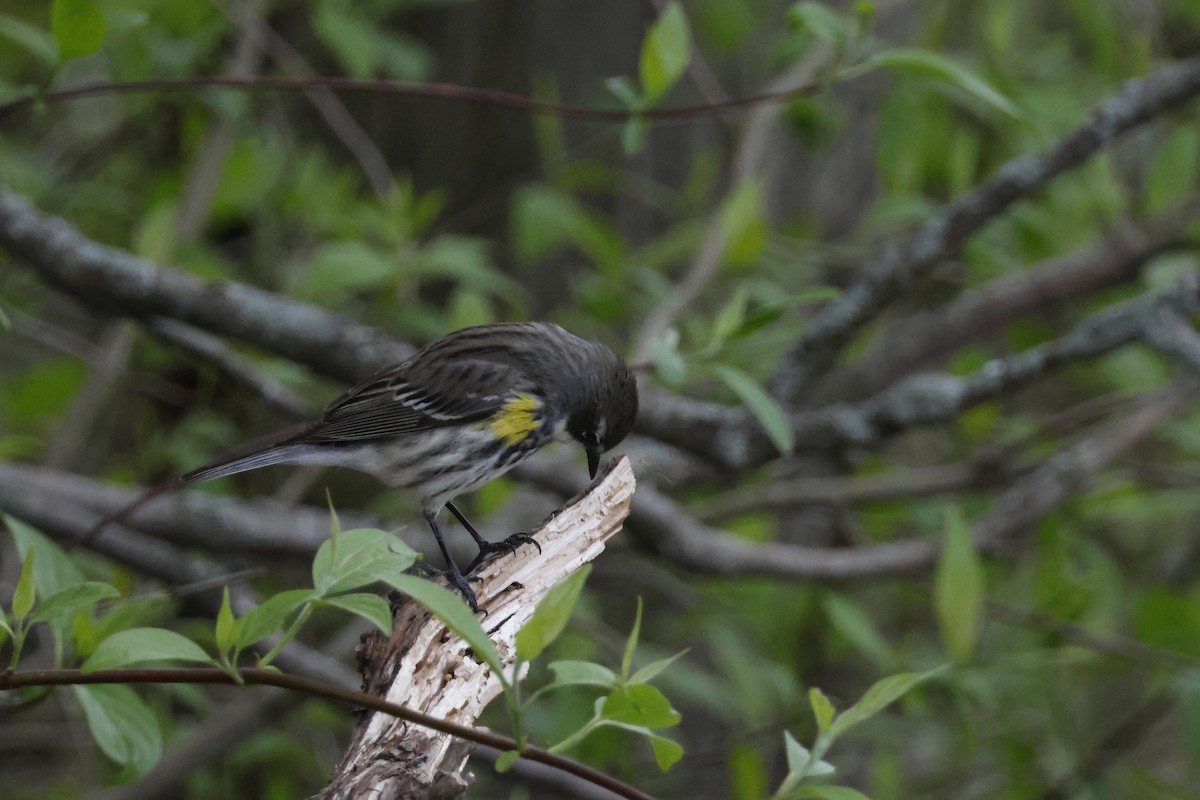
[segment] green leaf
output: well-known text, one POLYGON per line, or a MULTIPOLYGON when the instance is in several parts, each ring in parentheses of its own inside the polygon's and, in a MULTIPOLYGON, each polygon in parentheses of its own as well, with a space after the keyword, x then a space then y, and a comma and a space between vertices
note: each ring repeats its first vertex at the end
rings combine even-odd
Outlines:
POLYGON ((798 798, 811 798, 815 800, 871 800, 868 796, 850 787, 810 785, 802 788, 794 796, 798 798))
MULTIPOLYGON (((633 732, 645 737, 650 741, 655 753, 656 761, 661 769, 665 771, 675 764, 683 755, 683 748, 677 742, 656 733, 646 726, 620 721, 599 718, 595 719, 569 739, 572 745, 582 741, 582 736, 601 726, 615 727, 633 732)), ((551 748, 551 752, 559 752, 563 750, 566 741, 551 748)), ((603 705, 604 698, 599 698, 597 705, 603 705)))
POLYGON ((878 667, 885 668, 893 662, 891 650, 887 643, 875 628, 870 618, 856 602, 842 595, 830 593, 822 597, 822 606, 829 620, 831 627, 861 653, 872 660, 878 667))
POLYGON ((218 613, 215 625, 215 643, 220 654, 227 654, 232 652, 236 646, 239 638, 240 625, 234 617, 230 602, 229 586, 225 586, 223 595, 222 604, 218 613))
POLYGON ((945 541, 935 575, 934 604, 938 625, 948 652, 958 664, 970 659, 981 626, 984 598, 984 575, 978 554, 975 550, 969 527, 959 508, 953 507, 947 515, 945 541))
POLYGON ((54 0, 51 11, 51 31, 57 45, 59 58, 63 61, 97 52, 103 44, 106 28, 105 19, 97 3, 92 0, 54 0))
POLYGON ((632 110, 639 110, 643 108, 645 103, 632 82, 624 76, 615 76, 605 80, 604 86, 628 108, 632 110))
POLYGON ((358 241, 334 241, 322 245, 313 257, 308 277, 299 291, 306 297, 319 298, 326 302, 336 302, 351 294, 377 289, 401 274, 395 261, 368 244, 358 241))
POLYGON ((784 732, 786 761, 790 775, 808 769, 808 763, 811 759, 811 752, 794 738, 790 732, 785 730, 784 732))
POLYGON ((358 529, 342 532, 338 536, 323 543, 314 559, 312 569, 314 587, 324 596, 352 590, 378 582, 391 582, 392 577, 403 574, 416 560, 417 554, 394 535, 378 529, 358 529))
POLYGON ((647 101, 652 102, 662 96, 674 85, 688 65, 691 48, 691 37, 687 19, 679 3, 672 1, 651 27, 643 43, 640 56, 640 76, 643 94, 647 101))
POLYGON ((33 55, 45 66, 53 66, 58 60, 58 51, 53 36, 40 28, 31 25, 16 17, 5 14, 0 14, 0 37, 4 38, 21 47, 33 55))
POLYGON ((505 773, 513 766, 520 756, 520 752, 516 750, 509 750, 500 754, 497 758, 495 764, 495 768, 498 773, 505 773))
POLYGON ((549 590, 526 625, 516 635, 516 645, 518 656, 526 661, 531 661, 541 654, 544 650, 564 629, 572 613, 583 585, 591 571, 591 565, 587 564, 573 574, 566 580, 549 590))
POLYGON ((45 622, 69 616, 80 610, 94 606, 102 600, 118 596, 118 590, 103 582, 87 581, 76 586, 64 589, 45 599, 39 606, 33 617, 33 622, 45 622))
POLYGON ((34 605, 36 597, 34 577, 35 548, 30 547, 25 554, 18 580, 14 590, 12 601, 12 610, 14 618, 19 622, 28 616, 34 605))
POLYGON ((331 520, 331 538, 335 538, 341 534, 342 530, 341 524, 335 508, 330 490, 326 487, 326 494, 327 504, 330 512, 331 520))
POLYGON ((410 575, 395 575, 386 580, 391 586, 415 599, 427 608, 452 631, 468 643, 478 657, 492 669, 503 685, 507 686, 503 664, 493 642, 484 630, 478 618, 457 594, 428 580, 410 575))
POLYGON ((795 446, 794 435, 790 423, 783 409, 754 378, 742 370, 726 364, 714 364, 709 367, 714 375, 740 398, 742 402, 761 424, 768 437, 780 452, 785 455, 791 453, 795 446))
POLYGON ((738 332, 744 322, 748 303, 748 296, 745 286, 741 285, 737 287, 733 295, 717 315, 715 319, 709 347, 713 348, 718 347, 725 341, 738 332))
POLYGON ((31 548, 36 548, 39 555, 34 570, 34 581, 38 596, 49 597, 60 591, 83 583, 85 579, 83 574, 67 554, 51 539, 30 526, 13 517, 6 515, 2 519, 12 533, 19 554, 23 559, 31 548))
POLYGON ((634 684, 614 689, 605 699, 600 714, 605 720, 650 728, 662 728, 674 726, 681 720, 680 714, 672 708, 669 701, 657 688, 647 684, 634 684))
POLYGON ((647 732, 655 757, 656 762, 661 771, 666 772, 683 757, 684 751, 682 745, 675 741, 657 734, 647 732))
POLYGON ((555 677, 553 685, 558 686, 583 685, 592 685, 608 688, 615 687, 618 678, 612 670, 599 664, 583 661, 566 660, 551 663, 549 667, 555 677))
POLYGON ((76 359, 64 355, 41 359, 28 368, 15 375, 10 372, 4 378, 4 401, 5 427, 15 431, 23 429, 44 430, 48 435, 50 427, 58 422, 87 379, 88 369, 76 359))
POLYGON ((865 71, 878 68, 901 71, 930 77, 947 82, 987 105, 1019 121, 1027 121, 1025 114, 1002 93, 980 77, 961 65, 941 54, 919 48, 898 48, 877 53, 866 60, 860 67, 865 71))
POLYGON ((722 204, 719 222, 724 241, 723 256, 725 263, 735 266, 747 266, 756 261, 761 254, 766 244, 768 227, 765 212, 765 184, 760 178, 746 179, 724 199, 722 204))
MULTIPOLYGON (((487 242, 481 238, 442 235, 421 249, 412 263, 418 275, 437 280, 451 281, 468 290, 497 297, 516 306, 526 301, 525 291, 519 282, 505 275, 491 260, 487 242)), ((584 214, 577 234, 579 246, 590 253, 588 240, 594 232, 595 223, 584 214)))
POLYGON ((829 735, 836 738, 852 727, 877 714, 921 682, 942 671, 945 667, 939 667, 932 670, 916 673, 902 673, 882 679, 871 686, 859 701, 836 717, 830 728, 829 735))
POLYGON ((633 659, 639 639, 643 612, 643 601, 641 596, 638 596, 634 624, 626 643, 623 656, 621 674, 622 679, 627 679, 630 675, 632 667, 633 659))
POLYGON ((115 762, 126 767, 133 777, 142 775, 158 761, 162 752, 162 734, 153 712, 128 685, 73 685, 72 689, 83 710, 93 737, 102 751, 115 762))
POLYGON ((626 121, 622 127, 621 136, 622 150, 625 156, 634 156, 641 152, 645 145, 648 127, 644 118, 639 115, 635 115, 626 121))
POLYGON ((818 39, 834 45, 840 45, 845 37, 842 19, 824 4, 810 0, 803 0, 792 5, 788 11, 788 19, 794 29, 809 31, 818 39))
POLYGON ((818 687, 810 687, 809 694, 809 701, 818 725, 818 729, 821 734, 828 732, 836 712, 832 703, 824 693, 818 687))
POLYGON ((305 603, 318 597, 317 591, 306 589, 298 589, 285 591, 271 596, 256 607, 250 610, 240 619, 237 643, 237 648, 245 648, 272 635, 282 629, 287 618, 305 603))
POLYGON ((385 599, 377 595, 366 593, 352 593, 321 599, 320 604, 336 607, 357 615, 369 621, 386 634, 390 636, 392 629, 392 616, 390 606, 385 599))
POLYGON ((628 680, 628 684, 647 683, 689 651, 685 649, 674 655, 667 658, 656 661, 643 667, 633 674, 628 680))
POLYGON ((352 9, 349 4, 321 2, 312 20, 313 28, 320 39, 332 52, 348 73, 359 78, 373 78, 381 60, 383 30, 366 17, 352 9))
POLYGON ((81 667, 83 673, 122 667, 135 663, 151 661, 183 661, 205 663, 212 663, 213 659, 196 643, 176 632, 158 628, 133 628, 116 633, 101 642, 97 648, 81 667))
POLYGON ((523 264, 532 264, 566 249, 579 241, 583 229, 589 224, 586 213, 572 195, 557 187, 535 184, 518 189, 511 199, 510 224, 510 235, 515 256, 523 264))
POLYGON ((1197 182, 1198 169, 1200 165, 1200 132, 1190 126, 1181 126, 1169 135, 1147 168, 1144 180, 1146 202, 1145 207, 1148 212, 1157 213, 1165 210, 1187 197, 1197 182))
POLYGON ((671 328, 651 342, 651 356, 654 362, 658 379, 669 387, 677 388, 682 385, 687 376, 687 363, 678 348, 679 342, 679 333, 677 329, 671 328))

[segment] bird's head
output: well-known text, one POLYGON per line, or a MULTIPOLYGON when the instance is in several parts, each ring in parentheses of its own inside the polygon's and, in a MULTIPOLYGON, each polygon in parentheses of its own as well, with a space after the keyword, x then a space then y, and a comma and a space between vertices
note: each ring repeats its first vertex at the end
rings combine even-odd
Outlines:
POLYGON ((566 432, 584 448, 587 454, 590 477, 595 478, 602 454, 619 444, 631 430, 638 411, 637 381, 623 360, 605 347, 592 363, 593 380, 587 381, 586 391, 581 393, 566 423, 566 432))

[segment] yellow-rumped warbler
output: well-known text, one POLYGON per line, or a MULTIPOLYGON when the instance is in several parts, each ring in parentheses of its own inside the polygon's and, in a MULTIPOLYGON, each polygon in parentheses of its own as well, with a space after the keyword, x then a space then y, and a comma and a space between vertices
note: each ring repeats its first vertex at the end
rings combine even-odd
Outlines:
POLYGON ((184 475, 179 482, 190 484, 277 464, 303 464, 348 467, 374 474, 391 487, 413 489, 420 493, 422 509, 448 565, 452 579, 473 609, 478 610, 474 593, 448 551, 436 518, 441 508, 447 506, 479 545, 480 556, 534 541, 526 534, 517 534, 501 542, 486 541, 451 502, 458 495, 483 486, 555 439, 571 438, 586 450, 590 476, 595 477, 601 454, 619 443, 629 433, 638 409, 637 383, 622 358, 604 345, 577 337, 553 323, 529 322, 484 325, 462 329, 432 343, 403 362, 378 372, 334 401, 319 420, 298 434, 258 451, 210 464, 184 475))

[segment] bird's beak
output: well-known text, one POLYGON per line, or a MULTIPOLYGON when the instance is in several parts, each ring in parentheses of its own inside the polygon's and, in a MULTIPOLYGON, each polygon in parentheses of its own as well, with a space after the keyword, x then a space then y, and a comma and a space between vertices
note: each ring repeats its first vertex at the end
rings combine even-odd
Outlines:
POLYGON ((601 450, 593 448, 588 448, 587 451, 588 466, 590 478, 594 479, 597 473, 601 455, 601 450))

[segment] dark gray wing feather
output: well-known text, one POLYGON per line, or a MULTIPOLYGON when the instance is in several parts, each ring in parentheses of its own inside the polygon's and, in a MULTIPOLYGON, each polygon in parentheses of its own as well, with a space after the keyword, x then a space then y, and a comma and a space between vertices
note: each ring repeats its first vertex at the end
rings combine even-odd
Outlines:
POLYGON ((476 351, 457 359, 452 351, 441 355, 431 363, 416 358, 382 372, 351 390, 329 406, 320 422, 293 441, 309 442, 360 441, 392 437, 424 430, 483 419, 497 412, 517 388, 521 372, 505 358, 494 360, 476 351))

